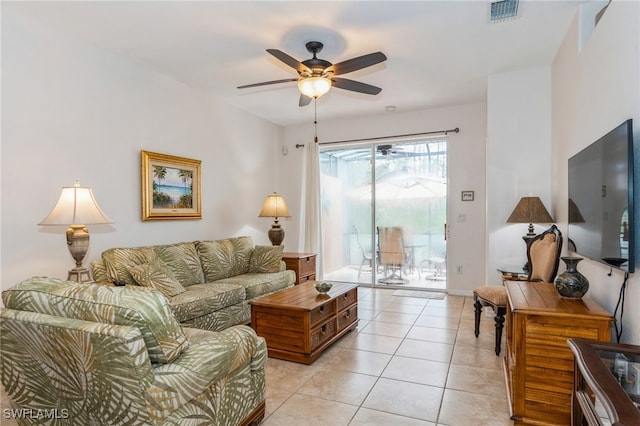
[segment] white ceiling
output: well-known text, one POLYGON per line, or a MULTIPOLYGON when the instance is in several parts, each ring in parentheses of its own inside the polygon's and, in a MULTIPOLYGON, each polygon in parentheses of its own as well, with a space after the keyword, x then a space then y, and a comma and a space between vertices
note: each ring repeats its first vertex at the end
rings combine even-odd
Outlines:
POLYGON ((314 39, 326 45, 319 57, 334 63, 380 50, 389 58, 386 62, 343 76, 380 87, 383 91, 375 97, 334 88, 317 102, 318 116, 324 119, 385 113, 385 107, 393 105, 398 112, 481 101, 486 98, 487 77, 492 74, 526 68, 549 66, 581 1, 521 1, 519 18, 501 23, 488 23, 488 1, 333 1, 329 2, 297 1, 192 1, 2 2, 2 6, 60 29, 78 38, 126 57, 143 66, 173 77, 195 88, 220 98, 233 105, 278 124, 287 125, 313 121, 313 104, 302 108, 298 107, 299 94, 294 82, 239 90, 235 86, 259 82, 297 77, 295 71, 268 54, 265 48, 279 49, 302 61, 311 57, 303 44, 314 39))

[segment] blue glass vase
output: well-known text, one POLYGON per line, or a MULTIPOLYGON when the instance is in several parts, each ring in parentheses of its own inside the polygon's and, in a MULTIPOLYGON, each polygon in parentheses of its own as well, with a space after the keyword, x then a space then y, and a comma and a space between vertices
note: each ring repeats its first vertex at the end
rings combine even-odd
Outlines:
POLYGON ((589 282, 587 278, 577 270, 577 264, 584 258, 576 257, 560 257, 566 265, 566 271, 558 275, 555 280, 555 287, 561 296, 566 298, 579 299, 583 297, 587 292, 589 288, 589 282))

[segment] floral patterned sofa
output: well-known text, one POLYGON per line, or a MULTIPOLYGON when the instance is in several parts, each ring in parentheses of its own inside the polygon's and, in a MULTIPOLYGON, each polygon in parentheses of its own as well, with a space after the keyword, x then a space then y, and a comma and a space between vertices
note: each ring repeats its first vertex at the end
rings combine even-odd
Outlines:
POLYGON ((124 248, 112 248, 103 252, 100 260, 91 262, 95 282, 111 283, 117 281, 132 286, 141 286, 154 288, 165 294, 176 318, 183 326, 215 331, 223 330, 233 325, 250 322, 250 301, 261 296, 295 285, 295 271, 287 270, 282 259, 283 246, 254 246, 251 238, 246 236, 213 241, 199 241, 142 247, 124 248))
POLYGON ((247 326, 234 326, 220 332, 182 327, 174 316, 166 298, 159 291, 138 287, 120 287, 79 283, 35 276, 1 293, 5 308, 0 309, 0 377, 12 404, 12 412, 19 424, 124 425, 257 425, 264 416, 265 379, 264 368, 267 357, 266 342, 247 326))

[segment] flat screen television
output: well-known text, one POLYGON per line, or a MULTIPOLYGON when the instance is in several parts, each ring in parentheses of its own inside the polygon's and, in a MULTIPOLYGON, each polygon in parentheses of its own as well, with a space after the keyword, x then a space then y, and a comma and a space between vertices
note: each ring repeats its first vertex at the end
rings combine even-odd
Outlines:
POLYGON ((631 273, 635 270, 634 201, 633 183, 634 175, 634 157, 632 121, 630 118, 569 159, 568 164, 568 193, 569 197, 568 224, 568 248, 579 255, 631 273))

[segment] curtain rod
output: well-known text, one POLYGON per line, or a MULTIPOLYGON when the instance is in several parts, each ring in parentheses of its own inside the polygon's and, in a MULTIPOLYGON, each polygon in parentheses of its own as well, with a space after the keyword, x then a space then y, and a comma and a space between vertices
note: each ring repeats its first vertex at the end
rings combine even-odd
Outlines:
POLYGON ((436 131, 424 132, 417 133, 396 135, 366 138, 346 140, 326 142, 319 142, 320 145, 325 145, 354 142, 371 141, 381 140, 388 139, 393 139, 418 136, 438 134, 440 133, 446 136, 450 132, 459 133, 460 129, 456 127, 457 128, 452 129, 436 131))

